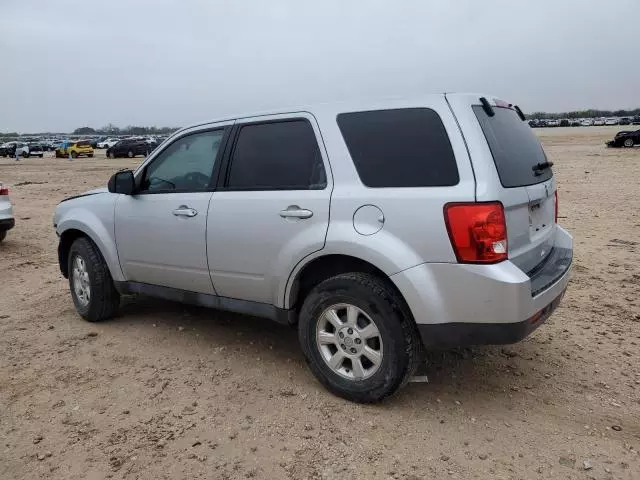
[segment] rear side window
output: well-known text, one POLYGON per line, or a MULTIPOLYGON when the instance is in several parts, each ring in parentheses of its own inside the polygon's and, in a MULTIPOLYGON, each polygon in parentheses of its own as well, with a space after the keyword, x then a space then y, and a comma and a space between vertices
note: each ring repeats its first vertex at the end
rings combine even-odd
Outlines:
POLYGON ((359 176, 364 185, 374 188, 395 187, 431 187, 452 186, 458 184, 459 176, 455 156, 447 133, 440 117, 434 110, 423 108, 413 108, 345 113, 338 115, 337 121, 359 176))
POLYGON ((476 105, 472 107, 484 133, 494 159, 495 165, 502 185, 506 188, 528 186, 549 180, 553 175, 550 168, 539 170, 537 175, 533 167, 548 160, 540 142, 527 123, 521 120, 515 110, 502 107, 494 107, 495 115, 490 118, 481 105, 476 105))
POLYGON ((323 161, 312 125, 306 120, 298 120, 245 125, 240 128, 232 155, 227 181, 227 188, 234 190, 294 190, 323 189, 327 184, 323 161))
POLYGON ((78 146, 90 146, 90 142, 88 141, 79 141, 75 144, 78 146))

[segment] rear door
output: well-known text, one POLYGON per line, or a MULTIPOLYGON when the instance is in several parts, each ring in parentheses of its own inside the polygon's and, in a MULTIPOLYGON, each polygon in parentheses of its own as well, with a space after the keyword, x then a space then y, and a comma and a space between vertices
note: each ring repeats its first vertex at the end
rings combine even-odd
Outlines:
POLYGON ((485 96, 491 107, 489 113, 482 105, 480 99, 482 95, 448 95, 447 99, 460 125, 471 155, 476 181, 476 201, 499 200, 504 204, 507 228, 509 259, 525 272, 529 272, 545 259, 553 247, 555 234, 555 201, 556 184, 551 167, 546 166, 548 160, 540 142, 527 122, 522 120, 513 105, 485 96))
POLYGON ((328 162, 315 118, 306 112, 291 114, 238 120, 229 143, 231 147, 227 156, 227 163, 212 199, 208 214, 207 229, 207 251, 211 278, 219 296, 271 304, 275 303, 279 286, 303 257, 323 248, 329 223, 329 211, 332 182, 328 162))

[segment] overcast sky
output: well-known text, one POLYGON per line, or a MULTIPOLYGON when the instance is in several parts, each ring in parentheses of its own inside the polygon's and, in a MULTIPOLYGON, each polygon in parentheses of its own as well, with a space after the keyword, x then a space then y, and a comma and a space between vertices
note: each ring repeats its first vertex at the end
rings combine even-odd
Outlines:
POLYGON ((559 111, 591 107, 611 109, 640 106, 640 0, 412 0, 267 0, 0 0, 0 131, 68 131, 80 126, 127 125, 179 126, 239 111, 252 112, 274 107, 370 96, 408 96, 421 92, 468 91, 488 93, 521 105, 525 111, 559 111))

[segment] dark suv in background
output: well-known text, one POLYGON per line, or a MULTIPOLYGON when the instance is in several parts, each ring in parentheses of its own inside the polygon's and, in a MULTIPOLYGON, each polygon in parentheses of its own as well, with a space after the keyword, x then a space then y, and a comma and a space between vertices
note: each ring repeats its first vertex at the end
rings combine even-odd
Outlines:
POLYGON ((106 151, 106 154, 109 158, 126 157, 132 158, 138 155, 146 156, 154 148, 149 145, 145 139, 125 139, 120 141, 106 151))

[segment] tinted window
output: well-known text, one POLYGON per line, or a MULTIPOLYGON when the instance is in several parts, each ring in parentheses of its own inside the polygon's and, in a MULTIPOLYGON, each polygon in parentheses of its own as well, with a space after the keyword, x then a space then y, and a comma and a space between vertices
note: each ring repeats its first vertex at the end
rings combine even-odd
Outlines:
POLYGON ((79 141, 78 143, 77 141, 77 146, 90 146, 90 142, 88 141, 79 141))
POLYGON ((142 185, 144 191, 154 192, 161 191, 204 191, 209 188, 215 163, 223 136, 223 130, 198 133, 180 138, 167 147, 147 168, 142 185))
POLYGON ((326 177, 323 162, 313 129, 308 121, 303 120, 244 125, 239 131, 228 176, 227 186, 232 189, 264 190, 285 189, 323 189, 326 185, 326 177))
POLYGON ((375 188, 390 187, 428 187, 456 185, 460 180, 455 158, 446 130, 438 114, 434 110, 423 108, 344 113, 339 115, 337 121, 361 180, 366 186, 375 188))
POLYGON ((472 107, 480 124, 492 153, 498 174, 503 187, 517 187, 531 185, 543 182, 550 179, 553 175, 550 168, 541 170, 537 176, 533 168, 539 163, 545 163, 547 159, 540 142, 527 123, 520 120, 516 111, 508 108, 494 107, 495 115, 490 118, 479 104, 472 107))

